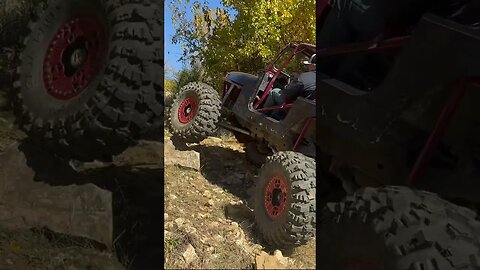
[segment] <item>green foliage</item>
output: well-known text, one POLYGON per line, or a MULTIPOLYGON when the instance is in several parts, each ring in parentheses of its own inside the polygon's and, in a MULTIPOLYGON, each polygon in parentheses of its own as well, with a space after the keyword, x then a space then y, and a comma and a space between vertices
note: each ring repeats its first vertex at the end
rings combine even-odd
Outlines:
POLYGON ((195 63, 191 68, 184 69, 179 72, 176 77, 177 85, 180 88, 191 82, 200 81, 204 81, 203 78, 203 73, 204 71, 202 67, 199 63, 195 63))
POLYGON ((179 240, 175 238, 165 238, 164 241, 165 252, 167 253, 171 253, 175 251, 179 244, 179 240))
POLYGON ((187 60, 191 62, 198 61, 204 66, 206 75, 213 83, 218 85, 226 72, 235 70, 244 72, 255 73, 266 65, 288 42, 298 42, 315 43, 315 0, 223 0, 223 8, 213 9, 209 8, 206 2, 183 0, 170 0, 170 7, 176 32, 173 38, 173 42, 181 45, 183 49, 183 55, 181 60, 187 60), (230 15, 233 11, 236 15, 230 15))
POLYGON ((179 72, 174 75, 175 79, 171 80, 167 79, 165 81, 165 92, 173 94, 176 94, 182 87, 191 82, 210 82, 205 79, 204 74, 204 70, 200 63, 196 62, 192 66, 191 68, 184 68, 179 72))
POLYGON ((176 86, 176 81, 172 79, 169 79, 165 78, 164 83, 164 92, 167 94, 173 94, 175 92, 176 86))

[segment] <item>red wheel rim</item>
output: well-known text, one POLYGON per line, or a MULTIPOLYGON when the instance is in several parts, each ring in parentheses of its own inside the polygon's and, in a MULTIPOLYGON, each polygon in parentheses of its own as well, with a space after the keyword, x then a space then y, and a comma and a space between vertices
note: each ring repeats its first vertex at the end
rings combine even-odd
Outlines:
POLYGON ((178 112, 178 116, 179 120, 182 124, 186 124, 190 122, 195 116, 197 112, 198 108, 198 102, 196 98, 192 97, 187 97, 187 98, 183 100, 179 107, 178 112))
POLYGON ((277 219, 283 216, 287 205, 288 187, 284 176, 273 176, 268 183, 265 190, 264 199, 264 203, 266 211, 268 215, 271 219, 277 219))
POLYGON ((43 74, 44 84, 48 93, 55 98, 62 100, 69 100, 79 95, 96 77, 100 71, 108 49, 108 37, 104 24, 97 16, 89 14, 84 14, 73 17, 61 26, 50 43, 48 49, 43 66, 43 74))

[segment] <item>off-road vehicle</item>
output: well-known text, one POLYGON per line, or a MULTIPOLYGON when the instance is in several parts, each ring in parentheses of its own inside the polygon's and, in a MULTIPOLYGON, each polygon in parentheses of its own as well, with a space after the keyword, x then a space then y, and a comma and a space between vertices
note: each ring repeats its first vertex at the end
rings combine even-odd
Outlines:
POLYGON ((195 82, 186 85, 176 95, 170 109, 169 122, 173 135, 187 142, 198 142, 214 134, 219 126, 232 131, 240 142, 246 143, 246 156, 256 164, 263 164, 256 186, 255 205, 255 217, 257 226, 267 243, 281 247, 294 247, 305 243, 314 236, 315 226, 315 189, 316 185, 315 156, 315 126, 316 108, 314 94, 288 101, 284 104, 267 108, 263 105, 269 93, 274 87, 282 88, 294 79, 288 72, 300 72, 301 62, 315 54, 315 45, 300 43, 290 43, 285 47, 265 70, 258 76, 241 72, 230 72, 225 77, 221 99, 217 90, 205 83, 195 82), (265 111, 279 110, 285 113, 280 120, 266 116, 265 111), (229 121, 220 121, 225 118, 229 121))
MULTIPOLYGON (((320 249, 318 260, 324 269, 480 269, 480 223, 478 217, 480 178, 478 145, 479 135, 477 116, 480 82, 480 36, 479 1, 471 1, 453 12, 425 13, 404 31, 386 31, 371 41, 317 50, 317 63, 327 62, 326 68, 317 70, 322 79, 318 80, 316 102, 299 97, 294 103, 281 105, 289 112, 283 120, 276 121, 262 114, 262 102, 276 80, 287 77, 283 72, 284 64, 275 69, 273 64, 260 77, 236 72, 226 75, 222 99, 218 98, 211 87, 196 83, 189 85, 178 95, 169 115, 176 134, 192 141, 198 141, 210 134, 218 125, 221 105, 235 115, 226 128, 244 135, 274 152, 262 167, 257 186, 255 212, 257 224, 267 241, 279 247, 288 247, 303 243, 312 235, 315 224, 315 199, 322 208, 316 242, 320 249), (354 58, 360 59, 348 80, 340 79, 331 71, 354 58), (299 150, 303 140, 317 148, 315 155, 299 150), (316 181, 313 169, 314 156, 319 170, 316 181), (310 104, 317 107, 318 118, 310 104), (316 199, 313 189, 318 186, 316 199)), ((321 29, 329 10, 327 3, 323 1, 325 9, 319 13, 317 29, 321 29)), ((301 48, 306 45, 296 44, 288 48, 301 48)))
POLYGON ((12 93, 12 102, 18 125, 27 132, 31 139, 47 147, 57 154, 63 154, 67 157, 82 160, 107 160, 141 138, 163 138, 163 1, 150 0, 47 0, 41 2, 28 27, 28 34, 24 41, 16 78, 15 89, 12 93))

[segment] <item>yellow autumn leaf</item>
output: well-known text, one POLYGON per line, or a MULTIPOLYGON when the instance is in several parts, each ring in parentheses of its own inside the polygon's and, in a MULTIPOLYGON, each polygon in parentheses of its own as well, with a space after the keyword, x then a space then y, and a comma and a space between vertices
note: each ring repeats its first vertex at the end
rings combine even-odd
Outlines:
POLYGON ((298 41, 315 43, 315 0, 223 0, 223 7, 213 9, 204 3, 193 6, 184 0, 171 0, 175 5, 172 16, 179 19, 174 23, 178 42, 185 46, 183 57, 188 58, 193 52, 198 54, 207 76, 220 82, 227 71, 237 70, 245 72, 254 73, 263 68, 287 42, 298 41), (203 20, 197 20, 189 21, 187 14, 207 14, 203 20))

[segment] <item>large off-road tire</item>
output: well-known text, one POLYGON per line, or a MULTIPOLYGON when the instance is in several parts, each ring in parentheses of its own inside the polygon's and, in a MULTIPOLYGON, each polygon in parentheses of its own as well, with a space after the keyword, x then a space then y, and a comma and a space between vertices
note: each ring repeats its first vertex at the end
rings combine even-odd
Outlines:
POLYGON ((257 142, 253 141, 249 142, 245 145, 245 152, 247 160, 256 166, 260 167, 265 163, 268 156, 272 154, 272 151, 265 146, 261 145, 257 142))
POLYGON ((316 201, 315 195, 316 179, 315 161, 314 160, 299 153, 293 152, 279 152, 268 157, 266 162, 262 167, 255 187, 254 208, 256 226, 266 243, 276 248, 287 249, 304 244, 314 236, 316 221, 315 215, 316 201))
POLYGON ((169 124, 173 135, 176 136, 186 142, 193 143, 197 143, 210 136, 214 135, 218 128, 218 124, 220 120, 221 112, 221 102, 218 94, 213 87, 201 82, 193 82, 184 86, 175 97, 169 113, 169 124))
POLYGON ((333 270, 346 269, 407 270, 420 269, 427 270, 480 269, 480 225, 473 211, 450 203, 431 193, 413 190, 403 187, 388 187, 384 188, 365 188, 348 197, 343 202, 327 204, 322 214, 317 241, 319 248, 319 260, 323 269, 333 270))
POLYGON ((13 96, 13 104, 18 124, 33 138, 54 147, 56 152, 65 150, 76 159, 110 159, 111 155, 119 153, 139 139, 161 138, 163 133, 163 1, 113 0, 50 0, 39 6, 37 14, 29 25, 30 33, 25 40, 13 96))

